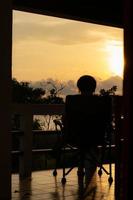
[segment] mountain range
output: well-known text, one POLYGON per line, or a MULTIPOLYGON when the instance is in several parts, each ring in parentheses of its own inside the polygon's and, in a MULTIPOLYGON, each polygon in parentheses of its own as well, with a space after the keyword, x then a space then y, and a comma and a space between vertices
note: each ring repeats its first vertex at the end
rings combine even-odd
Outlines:
MULTIPOLYGON (((53 87, 58 90, 59 90, 59 94, 62 96, 65 96, 69 94, 76 94, 78 91, 76 86, 76 82, 72 80, 64 81, 55 80, 51 78, 49 78, 49 79, 31 82, 30 81, 31 86, 37 88, 37 87, 45 89, 46 93, 48 93, 53 87)), ((116 94, 121 95, 122 95, 122 87, 123 79, 119 76, 111 76, 111 77, 105 80, 102 80, 97 78, 97 84, 96 93, 99 93, 100 90, 103 89, 107 90, 111 88, 113 86, 117 86, 117 89, 116 94)))

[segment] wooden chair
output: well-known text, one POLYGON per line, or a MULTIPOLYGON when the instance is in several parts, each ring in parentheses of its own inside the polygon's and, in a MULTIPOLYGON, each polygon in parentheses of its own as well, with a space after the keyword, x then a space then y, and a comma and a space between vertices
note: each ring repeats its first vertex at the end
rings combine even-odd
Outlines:
MULTIPOLYGON (((109 176, 109 183, 111 184, 113 180, 112 178, 111 163, 110 164, 110 172, 106 171, 103 166, 104 152, 108 141, 109 149, 111 144, 112 118, 112 102, 111 97, 107 96, 102 97, 100 96, 92 96, 72 95, 68 95, 66 98, 65 110, 65 114, 63 118, 63 122, 61 128, 63 138, 61 147, 64 160, 62 183, 64 184, 66 181, 66 177, 71 171, 75 167, 75 163, 66 173, 65 156, 65 149, 69 147, 71 149, 77 149, 76 155, 73 157, 75 162, 77 156, 79 170, 78 171, 78 175, 84 174, 83 170, 84 168, 84 162, 86 153, 89 153, 92 148, 96 148, 101 145, 102 149, 102 154, 100 160, 96 156, 92 155, 92 158, 99 168, 99 175, 101 175, 103 169, 109 176)), ((57 174, 55 169, 53 174, 57 174)))

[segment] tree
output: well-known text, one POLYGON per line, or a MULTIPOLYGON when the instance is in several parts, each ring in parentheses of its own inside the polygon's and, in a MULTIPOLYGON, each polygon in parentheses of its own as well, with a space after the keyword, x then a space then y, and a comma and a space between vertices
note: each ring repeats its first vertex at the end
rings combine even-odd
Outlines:
POLYGON ((115 95, 116 89, 117 91, 117 86, 115 86, 111 87, 111 88, 107 90, 103 89, 100 90, 100 95, 103 96, 111 95, 115 95))
POLYGON ((13 79, 12 82, 12 101, 15 103, 42 103, 44 102, 44 98, 43 97, 45 94, 45 90, 44 90, 41 88, 33 88, 31 87, 29 82, 19 82, 15 79, 13 79))
POLYGON ((61 92, 64 88, 63 84, 62 86, 61 84, 60 88, 57 88, 55 84, 49 81, 48 80, 47 84, 51 85, 51 89, 49 90, 49 94, 47 96, 46 100, 49 105, 49 103, 54 104, 63 104, 64 102, 63 98, 59 96, 60 90, 61 92))
MULTIPOLYGON (((60 104, 64 103, 64 102, 63 98, 59 96, 59 92, 64 88, 61 84, 61 86, 62 87, 58 88, 53 84, 50 82, 47 83, 52 85, 51 86, 51 87, 47 94, 46 93, 44 89, 40 88, 35 88, 31 87, 29 82, 21 82, 17 81, 14 77, 14 79, 12 79, 12 99, 13 103, 34 103, 38 104, 42 103, 49 104, 60 104)), ((15 130, 19 128, 19 114, 18 116, 17 114, 13 116, 12 121, 12 128, 15 130)), ((49 129, 51 121, 53 120, 55 116, 45 116, 44 119, 44 123, 47 129, 49 129)), ((33 129, 39 130, 41 129, 41 125, 39 119, 34 119, 33 124, 33 129)))

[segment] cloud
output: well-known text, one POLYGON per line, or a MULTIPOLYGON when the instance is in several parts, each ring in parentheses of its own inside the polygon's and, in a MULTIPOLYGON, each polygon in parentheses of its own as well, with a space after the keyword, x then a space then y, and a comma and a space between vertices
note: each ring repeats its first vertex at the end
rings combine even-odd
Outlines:
POLYGON ((114 38, 120 40, 121 38, 121 30, 114 28, 107 27, 103 26, 86 23, 75 21, 50 17, 24 13, 19 12, 15 12, 14 15, 14 26, 13 31, 14 41, 17 42, 21 42, 25 40, 39 40, 56 44, 61 45, 71 45, 85 43, 90 43, 90 44, 104 41, 105 39, 109 39, 113 40, 114 38))
MULTIPOLYGON (((47 91, 49 91, 49 89, 53 87, 52 86, 52 84, 54 85, 58 88, 57 89, 61 88, 61 86, 64 86, 64 88, 61 92, 60 94, 61 96, 65 96, 69 94, 69 95, 76 94, 78 91, 76 86, 76 82, 72 80, 65 81, 63 82, 58 81, 60 80, 55 80, 51 78, 49 78, 49 79, 37 81, 35 82, 31 82, 31 85, 34 87, 41 87, 47 91), (51 85, 47 83, 50 82, 52 83, 51 85)), ((105 80, 101 80, 97 79, 97 88, 96 93, 99 93, 100 89, 105 89, 105 90, 109 89, 116 84, 117 88, 116 94, 121 95, 122 95, 122 78, 118 76, 113 76, 111 77, 110 78, 105 80)))

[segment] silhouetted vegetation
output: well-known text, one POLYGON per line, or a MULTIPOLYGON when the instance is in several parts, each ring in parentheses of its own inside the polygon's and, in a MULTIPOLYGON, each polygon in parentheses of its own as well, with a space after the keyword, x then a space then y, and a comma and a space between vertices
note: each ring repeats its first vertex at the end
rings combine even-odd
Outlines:
POLYGON ((33 130, 42 130, 41 124, 39 119, 34 119, 32 127, 33 130))
POLYGON ((13 79, 12 82, 12 101, 15 103, 43 103, 43 97, 45 94, 45 90, 44 90, 41 88, 32 88, 29 84, 29 82, 19 82, 15 79, 13 79))
POLYGON ((111 95, 115 95, 115 93, 117 90, 117 86, 115 86, 111 87, 111 88, 107 90, 103 89, 100 90, 100 95, 103 96, 111 95))
POLYGON ((62 86, 58 90, 55 85, 50 82, 48 82, 49 85, 50 83, 52 87, 46 94, 46 91, 44 89, 40 88, 35 88, 31 87, 29 82, 20 82, 15 79, 13 79, 12 82, 12 101, 15 103, 39 103, 44 104, 42 103, 51 104, 59 104, 64 103, 63 98, 58 95, 59 93, 64 87, 62 86))
POLYGON ((57 88, 56 85, 51 82, 47 82, 47 84, 51 85, 51 88, 48 93, 50 94, 46 94, 46 103, 50 104, 48 103, 55 104, 63 104, 64 102, 63 98, 59 96, 60 90, 61 92, 64 88, 65 87, 61 85, 60 88, 57 88))
MULTIPOLYGON (((14 79, 12 79, 12 99, 13 103, 21 103, 44 104, 63 104, 64 102, 63 98, 59 96, 60 91, 63 90, 64 86, 61 85, 60 88, 58 88, 51 82, 49 82, 46 84, 51 86, 50 89, 46 90, 41 88, 33 88, 30 84, 29 82, 25 82, 21 81, 22 82, 17 81, 14 77, 14 79)), ((53 120, 58 116, 50 116, 46 115, 48 116, 44 116, 43 121, 43 127, 48 130, 50 129, 50 124, 52 119, 53 120)), ((21 117, 17 114, 12 117, 12 129, 15 130, 20 126, 19 117, 21 117)), ((33 129, 36 130, 41 130, 42 128, 40 120, 35 118, 33 122, 33 129)))

